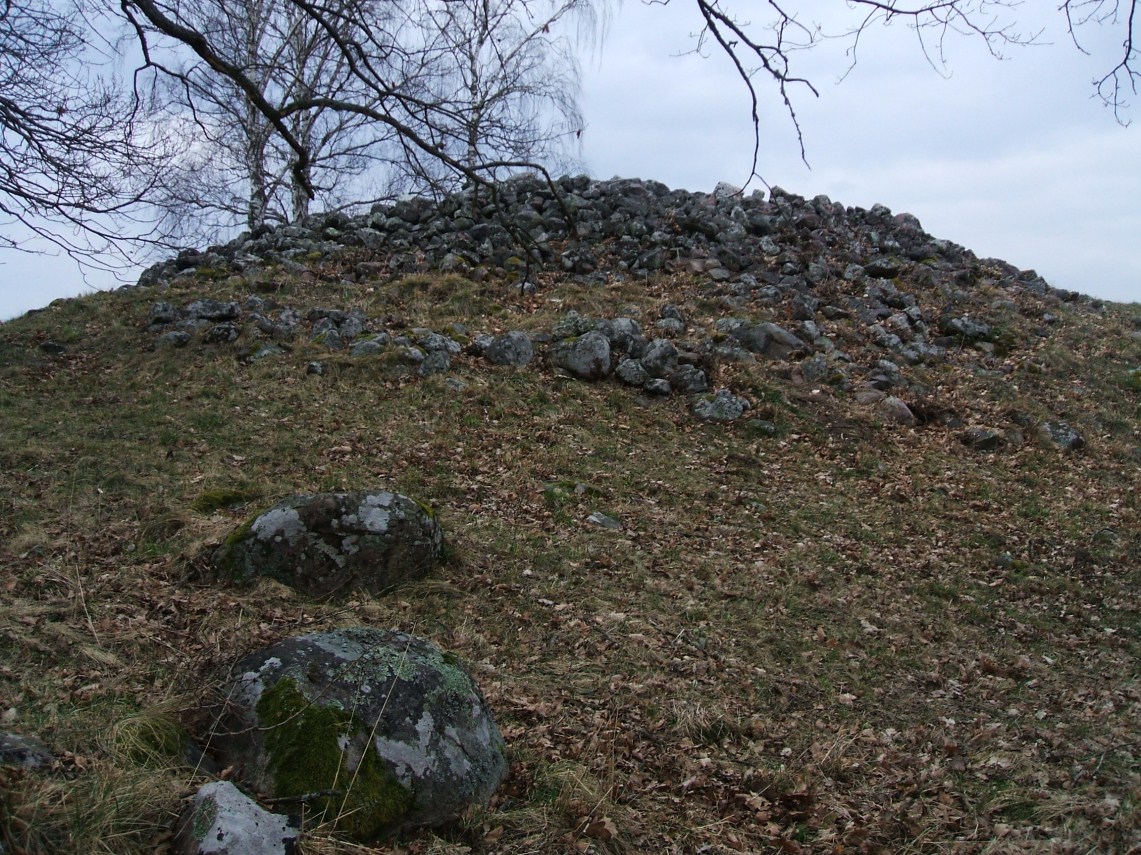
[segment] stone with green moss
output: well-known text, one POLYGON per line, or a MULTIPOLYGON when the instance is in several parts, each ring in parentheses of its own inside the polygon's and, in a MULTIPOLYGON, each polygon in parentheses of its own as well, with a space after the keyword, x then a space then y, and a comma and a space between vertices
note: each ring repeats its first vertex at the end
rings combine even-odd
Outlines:
POLYGON ((461 662, 425 640, 397 632, 360 627, 287 639, 238 663, 228 695, 227 715, 215 739, 224 765, 233 765, 240 781, 303 809, 309 820, 357 841, 377 840, 403 828, 449 822, 473 804, 486 803, 506 772, 505 746, 483 698, 461 662))
POLYGON ((213 560, 221 580, 245 585, 265 575, 311 596, 322 597, 359 590, 374 594, 386 593, 406 581, 421 578, 440 561, 443 537, 435 511, 426 503, 384 490, 293 496, 252 517, 236 529, 214 553, 213 560))

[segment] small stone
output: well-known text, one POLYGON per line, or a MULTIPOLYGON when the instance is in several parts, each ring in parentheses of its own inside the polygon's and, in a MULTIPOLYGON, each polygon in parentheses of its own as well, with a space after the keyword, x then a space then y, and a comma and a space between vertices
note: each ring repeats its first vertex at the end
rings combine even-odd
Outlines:
POLYGON ((578 379, 593 381, 603 379, 611 373, 610 358, 611 354, 609 341, 603 334, 593 331, 572 339, 567 339, 559 342, 552 348, 550 358, 554 367, 578 379))
POLYGON ((188 317, 218 322, 236 320, 241 314, 240 306, 235 302, 225 302, 209 299, 193 301, 186 306, 185 313, 188 317))
POLYGON ((694 414, 699 420, 714 422, 729 422, 740 418, 750 405, 747 400, 733 394, 727 390, 723 389, 717 391, 714 395, 698 397, 692 403, 691 408, 694 414))
POLYGON ((1049 442, 1066 451, 1073 451, 1083 448, 1086 444, 1083 436, 1075 429, 1064 422, 1048 422, 1041 425, 1040 430, 1040 435, 1044 441, 1049 442))
POLYGON ((491 339, 483 351, 483 357, 494 364, 521 367, 530 363, 534 356, 534 349, 530 338, 524 331, 512 331, 491 339))
POLYGON ((443 350, 433 350, 428 352, 423 361, 419 364, 418 373, 422 376, 427 376, 447 372, 451 366, 451 361, 449 353, 443 350))
POLYGON ((156 344, 160 347, 175 349, 181 348, 187 345, 191 339, 191 335, 187 332, 180 330, 175 330, 160 335, 156 340, 156 344))
POLYGON ((177 320, 179 316, 178 312, 170 303, 163 301, 157 301, 152 305, 151 312, 151 324, 158 325, 172 323, 177 320))
POLYGON ((678 364, 678 352, 676 347, 669 341, 665 339, 656 339, 647 345, 646 349, 640 360, 643 367, 650 376, 662 378, 673 372, 678 364))
POLYGON ((685 394, 695 394, 707 391, 709 387, 709 382, 705 371, 693 365, 682 365, 669 376, 669 385, 685 394))
POLYGON ((231 323, 220 323, 213 326, 205 335, 205 341, 212 344, 223 344, 235 341, 240 335, 240 331, 238 327, 231 323))
POLYGON ((979 426, 973 426, 966 429, 960 436, 960 441, 969 448, 979 451, 991 451, 1000 447, 1004 441, 1004 436, 1002 432, 996 429, 979 426))
POLYGON ((3 731, 0 735, 0 766, 17 767, 29 770, 49 767, 54 759, 45 745, 36 738, 3 731))
POLYGON ((612 530, 620 530, 622 526, 619 520, 600 512, 594 512, 587 517, 587 521, 595 525, 612 530))
POLYGON ((280 346, 273 344, 264 344, 256 350, 249 356, 247 361, 251 363, 282 355, 284 351, 280 346))
POLYGON ((200 788, 180 819, 175 831, 172 850, 177 855, 292 855, 296 850, 299 833, 296 821, 287 816, 266 811, 229 781, 214 781, 200 788))
POLYGON ((622 359, 615 371, 616 376, 623 382, 631 386, 644 387, 651 378, 649 374, 640 361, 632 358, 622 359))
POLYGON ((897 424, 909 427, 915 426, 917 422, 915 415, 907 404, 900 398, 893 396, 889 396, 882 399, 877 406, 880 413, 887 419, 897 424))

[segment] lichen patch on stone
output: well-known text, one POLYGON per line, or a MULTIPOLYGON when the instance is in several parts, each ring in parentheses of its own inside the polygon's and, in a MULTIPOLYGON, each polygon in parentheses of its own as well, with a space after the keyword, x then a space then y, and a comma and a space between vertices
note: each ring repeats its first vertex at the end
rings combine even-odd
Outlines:
POLYGON ((294 508, 276 508, 268 511, 257 518, 251 526, 251 531, 259 540, 282 539, 291 542, 305 532, 305 526, 294 508))

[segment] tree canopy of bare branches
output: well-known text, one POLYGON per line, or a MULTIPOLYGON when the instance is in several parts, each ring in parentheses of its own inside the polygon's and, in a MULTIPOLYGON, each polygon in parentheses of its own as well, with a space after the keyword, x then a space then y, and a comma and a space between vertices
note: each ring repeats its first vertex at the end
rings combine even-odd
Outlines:
POLYGON ((162 149, 139 134, 139 103, 116 86, 112 75, 100 73, 111 58, 109 45, 100 41, 98 34, 77 8, 62 6, 52 0, 4 0, 0 8, 0 215, 8 232, 0 235, 0 246, 17 249, 21 244, 18 232, 45 239, 78 258, 105 253, 124 232, 145 238, 148 228, 134 219, 153 187, 146 176, 155 174, 150 166, 161 159, 162 149))
MULTIPOLYGON (((0 0, 0 215, 73 249, 74 229, 105 241, 116 237, 115 223, 137 215, 142 203, 161 204, 172 169, 160 165, 174 147, 191 167, 229 169, 244 188, 218 204, 249 225, 303 216, 314 197, 328 205, 339 180, 364 165, 381 164, 412 187, 482 185, 493 195, 495 180, 520 169, 551 176, 549 167, 583 126, 576 99, 575 27, 592 32, 608 0, 206 0, 199 4, 178 0, 0 0), (143 106, 153 106, 157 77, 174 83, 181 111, 175 135, 142 134, 143 106), (138 57, 133 92, 117 88, 105 68, 112 60, 138 57), (101 41, 91 18, 117 22, 128 37, 101 41)), ((719 52, 733 64, 743 84, 754 127, 754 174, 762 133, 759 92, 773 86, 799 135, 796 104, 817 91, 799 68, 799 53, 834 38, 845 40, 854 63, 864 34, 876 26, 902 24, 934 66, 943 63, 943 47, 952 37, 979 40, 995 55, 1040 41, 1040 33, 1020 29, 1018 0, 847 0, 828 5, 850 16, 834 31, 815 21, 820 6, 791 0, 643 0, 653 5, 683 4, 693 10, 697 51, 719 52)), ((1122 124, 1127 122, 1139 75, 1135 41, 1138 0, 1061 0, 1057 11, 1076 48, 1084 51, 1089 28, 1109 29, 1122 39, 1092 88, 1122 124)))

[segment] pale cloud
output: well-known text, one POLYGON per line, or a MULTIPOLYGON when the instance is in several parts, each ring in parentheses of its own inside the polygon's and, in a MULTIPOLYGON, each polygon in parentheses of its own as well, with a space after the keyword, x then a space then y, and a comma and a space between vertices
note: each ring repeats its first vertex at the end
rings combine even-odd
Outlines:
MULTIPOLYGON (((1055 285, 1121 301, 1141 300, 1141 163, 1136 130, 1122 128, 1091 94, 1090 80, 1104 70, 1115 47, 1112 33, 1094 28, 1082 34, 1089 56, 1073 49, 1053 9, 1021 7, 1025 32, 1042 30, 1042 47, 1007 50, 1008 59, 996 60, 977 42, 957 40, 947 43, 946 65, 934 69, 917 47, 913 34, 898 26, 873 30, 862 40, 858 64, 838 83, 850 64, 840 41, 798 57, 799 69, 818 86, 819 99, 802 91, 796 104, 812 169, 801 162, 795 134, 775 95, 761 83, 763 140, 759 171, 765 181, 806 197, 823 193, 844 204, 868 207, 877 202, 916 214, 931 233, 1025 268, 1034 267, 1055 285)), ((670 18, 659 16, 662 7, 628 4, 617 16, 600 63, 586 74, 588 132, 583 152, 595 175, 654 178, 674 187, 709 191, 720 179, 741 183, 748 175, 752 145, 746 93, 730 67, 718 57, 670 56, 685 48, 693 20, 683 23, 679 5, 670 18)))

